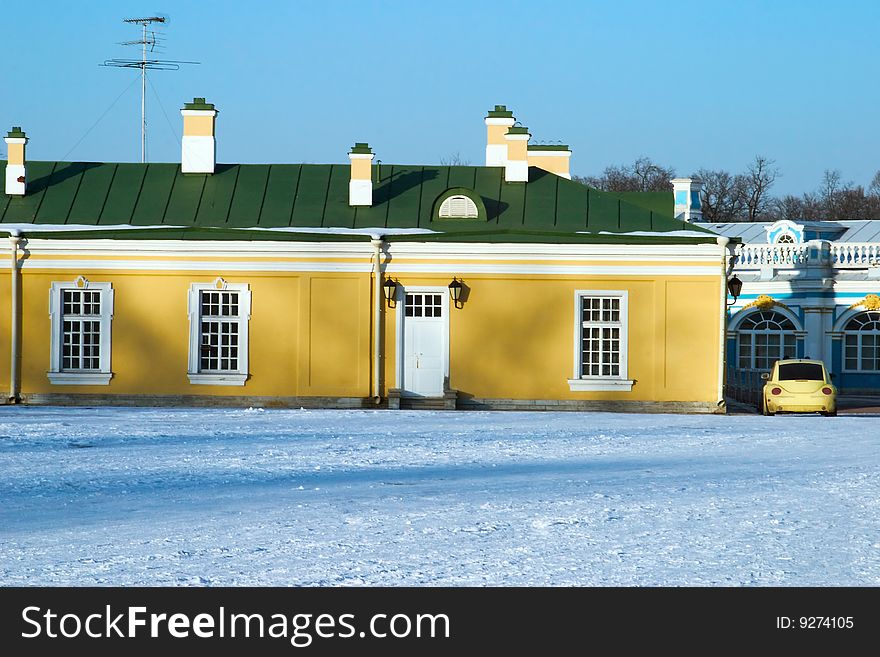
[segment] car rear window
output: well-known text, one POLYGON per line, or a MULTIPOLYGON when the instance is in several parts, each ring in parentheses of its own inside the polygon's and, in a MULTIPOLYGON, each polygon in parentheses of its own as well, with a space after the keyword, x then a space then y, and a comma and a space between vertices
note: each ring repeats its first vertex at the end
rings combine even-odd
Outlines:
POLYGON ((778 380, 824 380, 823 369, 821 365, 813 363, 791 363, 787 364, 780 364, 779 369, 778 380))

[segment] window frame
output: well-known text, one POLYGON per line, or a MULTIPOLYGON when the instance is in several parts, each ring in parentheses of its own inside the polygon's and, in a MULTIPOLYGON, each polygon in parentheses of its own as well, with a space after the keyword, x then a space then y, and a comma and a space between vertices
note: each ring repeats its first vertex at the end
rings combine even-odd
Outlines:
POLYGON ((863 314, 868 316, 871 323, 878 321, 870 316, 879 311, 861 311, 848 318, 842 328, 842 347, 841 356, 842 370, 844 373, 859 374, 880 374, 880 368, 876 369, 862 369, 862 351, 863 347, 862 340, 863 336, 868 335, 875 336, 875 344, 872 346, 875 351, 880 351, 880 331, 876 330, 848 330, 848 326, 863 314), (857 369, 852 369, 847 366, 847 342, 850 337, 856 337, 856 357, 857 369))
POLYGON ((248 283, 231 284, 219 277, 212 283, 191 283, 188 295, 189 343, 187 376, 191 384, 200 385, 219 385, 244 386, 249 376, 249 322, 251 314, 251 294, 248 283), (201 371, 201 347, 202 331, 201 295, 202 291, 215 292, 238 292, 238 316, 230 316, 228 321, 237 321, 239 329, 238 334, 238 369, 233 371, 201 371))
MULTIPOLYGON (((797 358, 798 344, 799 339, 797 325, 789 316, 775 309, 759 310, 749 313, 740 320, 736 328, 735 350, 736 368, 752 371, 770 372, 773 368, 773 364, 778 360, 797 358), (757 335, 779 335, 778 356, 767 356, 770 362, 769 368, 760 368, 756 366, 756 339, 757 335), (743 325, 750 321, 755 323, 768 322, 771 318, 764 316, 768 314, 777 315, 792 326, 790 330, 778 329, 767 329, 743 328, 743 325), (742 354, 745 336, 748 338, 749 356, 749 367, 743 368, 741 364, 742 354), (785 340, 786 336, 791 336, 793 352, 789 356, 785 352, 785 340)), ((782 325, 781 321, 773 319, 778 325, 782 325)))
POLYGON ((628 290, 574 290, 574 327, 573 376, 568 381, 570 391, 617 391, 630 392, 635 381, 628 378, 628 290), (584 323, 583 318, 583 302, 584 298, 617 298, 620 302, 620 331, 619 374, 615 376, 599 375, 583 375, 581 370, 583 353, 582 348, 584 323))
POLYGON ((114 291, 110 282, 94 283, 79 275, 74 281, 52 281, 50 288, 49 308, 50 324, 50 366, 47 377, 52 385, 108 385, 113 375, 111 367, 112 341, 112 323, 114 308, 114 291), (99 356, 99 368, 95 370, 66 370, 62 369, 64 329, 63 296, 64 291, 99 291, 101 313, 94 316, 100 325, 99 356))

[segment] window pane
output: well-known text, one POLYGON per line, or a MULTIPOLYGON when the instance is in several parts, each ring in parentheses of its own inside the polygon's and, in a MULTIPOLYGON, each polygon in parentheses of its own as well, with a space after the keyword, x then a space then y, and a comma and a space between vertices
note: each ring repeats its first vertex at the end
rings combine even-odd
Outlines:
MULTIPOLYGON (((61 323, 62 335, 62 342, 60 351, 61 371, 100 370, 101 321, 72 319, 63 319, 61 323)), ((94 313, 86 312, 95 307, 95 299, 100 300, 100 292, 90 292, 70 291, 70 293, 63 292, 62 296, 66 298, 68 308, 75 310, 78 316, 94 313)))
POLYGON ((597 376, 621 376, 621 301, 620 297, 581 297, 581 377, 597 376))

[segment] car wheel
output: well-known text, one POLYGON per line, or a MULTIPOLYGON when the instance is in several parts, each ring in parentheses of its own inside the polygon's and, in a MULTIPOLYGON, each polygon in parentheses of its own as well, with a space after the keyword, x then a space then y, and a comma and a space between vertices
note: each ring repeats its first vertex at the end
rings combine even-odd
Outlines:
POLYGON ((837 416, 837 412, 835 409, 834 411, 824 412, 822 414, 823 416, 828 417, 835 417, 837 416))
POLYGON ((765 416, 771 416, 775 415, 775 414, 768 411, 766 404, 766 400, 762 399, 762 414, 765 416))

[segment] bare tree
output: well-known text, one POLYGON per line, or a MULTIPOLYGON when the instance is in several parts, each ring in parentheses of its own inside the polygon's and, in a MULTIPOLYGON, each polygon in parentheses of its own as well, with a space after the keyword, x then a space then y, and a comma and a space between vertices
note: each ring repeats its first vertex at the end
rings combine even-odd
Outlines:
POLYGON ((642 156, 631 165, 614 165, 607 167, 600 176, 575 177, 576 180, 595 188, 610 192, 653 191, 671 191, 670 180, 676 176, 673 168, 656 164, 650 158, 642 156))
POLYGON ((745 175, 745 200, 747 221, 754 222, 762 215, 767 214, 771 206, 771 199, 769 195, 769 191, 779 174, 779 170, 774 166, 775 161, 758 154, 745 175))
POLYGON ((877 171, 874 176, 868 188, 868 194, 872 196, 880 197, 880 171, 877 171))
POLYGON ((773 203, 773 209, 772 213, 776 219, 786 219, 792 221, 801 220, 805 218, 806 210, 806 204, 804 198, 791 195, 786 195, 781 198, 775 199, 773 203))
POLYGON ((726 171, 718 170, 700 169, 696 175, 703 181, 702 196, 702 211, 704 219, 709 222, 730 222, 742 220, 742 212, 745 205, 745 178, 740 175, 733 175, 726 171))
POLYGON ((655 163, 648 157, 642 156, 635 161, 631 168, 633 176, 637 182, 638 189, 634 191, 670 191, 670 180, 675 177, 675 169, 659 165, 655 163))
POLYGON ((460 152, 456 152, 446 157, 440 157, 440 164, 443 166, 467 166, 471 164, 470 160, 465 159, 461 156, 460 152))
POLYGON ((839 170, 834 170, 826 169, 823 173, 823 178, 817 193, 818 199, 826 219, 837 219, 839 214, 837 206, 842 192, 851 187, 852 183, 841 183, 841 174, 839 170))

